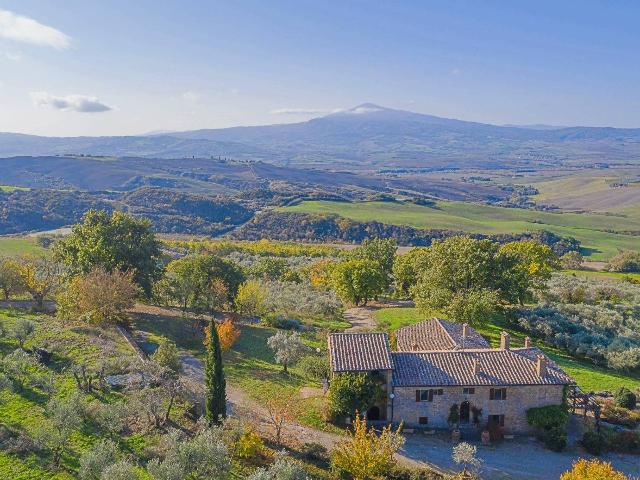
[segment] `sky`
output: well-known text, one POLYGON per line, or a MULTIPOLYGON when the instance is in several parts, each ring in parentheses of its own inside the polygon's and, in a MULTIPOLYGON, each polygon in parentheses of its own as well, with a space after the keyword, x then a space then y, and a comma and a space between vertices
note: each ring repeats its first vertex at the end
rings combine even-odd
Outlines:
POLYGON ((382 106, 453 118, 498 124, 535 124, 640 127, 640 2, 628 0, 498 1, 480 0, 466 1, 252 0, 214 1, 126 0, 93 1, 79 0, 0 0, 0 131, 56 136, 141 134, 147 132, 297 122, 370 101, 382 106))

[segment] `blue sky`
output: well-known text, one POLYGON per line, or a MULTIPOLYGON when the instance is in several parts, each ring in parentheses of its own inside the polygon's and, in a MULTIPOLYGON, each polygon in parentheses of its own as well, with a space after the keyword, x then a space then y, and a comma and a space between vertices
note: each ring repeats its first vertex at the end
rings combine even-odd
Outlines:
POLYGON ((51 135, 109 135, 299 121, 366 102, 437 115, 500 124, 600 125, 640 128, 640 2, 624 1, 374 1, 236 0, 227 2, 140 0, 79 1, 0 0, 0 130, 51 135))

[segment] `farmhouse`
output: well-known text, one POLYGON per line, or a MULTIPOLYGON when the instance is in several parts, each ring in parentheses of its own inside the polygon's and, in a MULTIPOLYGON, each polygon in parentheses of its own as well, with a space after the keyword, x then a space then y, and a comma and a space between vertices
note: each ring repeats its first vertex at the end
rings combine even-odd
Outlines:
POLYGON ((523 348, 511 348, 509 334, 502 332, 500 348, 492 349, 478 332, 469 326, 434 318, 397 330, 397 351, 391 351, 389 339, 386 333, 342 333, 330 334, 328 340, 332 375, 344 372, 365 372, 377 379, 384 393, 366 413, 368 420, 396 423, 404 422, 407 427, 447 428, 451 406, 459 411, 459 427, 463 429, 489 425, 500 426, 505 433, 525 433, 531 430, 526 421, 526 411, 531 408, 562 403, 565 387, 574 384, 573 380, 527 339, 523 348))

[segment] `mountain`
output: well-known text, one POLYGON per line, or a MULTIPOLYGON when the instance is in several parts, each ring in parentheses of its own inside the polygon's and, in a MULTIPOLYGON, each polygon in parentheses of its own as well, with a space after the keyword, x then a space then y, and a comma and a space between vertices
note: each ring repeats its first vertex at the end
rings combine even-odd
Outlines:
POLYGON ((196 157, 204 158, 221 156, 241 160, 256 160, 282 165, 328 168, 344 167, 355 168, 405 167, 430 168, 500 167, 506 164, 517 166, 547 166, 640 161, 640 129, 622 129, 601 127, 496 126, 386 108, 366 102, 351 109, 299 123, 162 133, 152 135, 113 137, 43 137, 0 132, 0 157, 24 155, 55 155, 80 154, 97 156, 173 158, 196 157))

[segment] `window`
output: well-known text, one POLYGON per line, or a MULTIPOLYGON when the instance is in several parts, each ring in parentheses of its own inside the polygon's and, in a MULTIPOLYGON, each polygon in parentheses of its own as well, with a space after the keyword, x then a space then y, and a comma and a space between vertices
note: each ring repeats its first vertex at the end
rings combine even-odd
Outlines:
POLYGON ((489 424, 497 425, 503 427, 504 425, 504 415, 490 415, 489 414, 488 419, 489 424))
POLYGON ((433 396, 438 395, 443 395, 443 389, 425 389, 423 390, 416 390, 416 402, 433 402, 433 396))
POLYGON ((432 402, 433 400, 433 390, 416 390, 416 402, 432 402))
POLYGON ((427 425, 428 423, 428 417, 419 417, 418 421, 419 425, 427 425))
POLYGON ((506 400, 507 396, 506 392, 506 388, 491 388, 490 391, 490 400, 506 400))
POLYGON ((463 394, 468 395, 475 394, 475 388, 471 387, 464 387, 463 390, 463 394))

